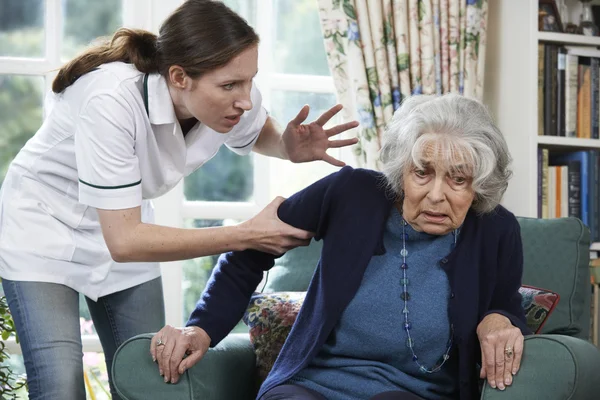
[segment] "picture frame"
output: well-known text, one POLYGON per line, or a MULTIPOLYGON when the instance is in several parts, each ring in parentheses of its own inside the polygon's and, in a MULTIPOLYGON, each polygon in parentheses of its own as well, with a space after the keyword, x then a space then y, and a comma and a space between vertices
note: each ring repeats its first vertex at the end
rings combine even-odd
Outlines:
POLYGON ((559 12, 555 0, 538 0, 538 31, 559 32, 564 32, 559 12))

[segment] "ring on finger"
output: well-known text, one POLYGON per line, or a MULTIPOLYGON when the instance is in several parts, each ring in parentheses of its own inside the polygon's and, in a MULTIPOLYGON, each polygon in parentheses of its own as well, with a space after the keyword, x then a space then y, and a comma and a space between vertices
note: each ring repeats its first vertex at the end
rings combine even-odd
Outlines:
POLYGON ((505 354, 507 358, 511 358, 513 355, 513 350, 511 346, 509 346, 505 348, 505 354))
POLYGON ((156 342, 156 346, 163 346, 167 343, 161 339, 163 338, 158 338, 156 342))

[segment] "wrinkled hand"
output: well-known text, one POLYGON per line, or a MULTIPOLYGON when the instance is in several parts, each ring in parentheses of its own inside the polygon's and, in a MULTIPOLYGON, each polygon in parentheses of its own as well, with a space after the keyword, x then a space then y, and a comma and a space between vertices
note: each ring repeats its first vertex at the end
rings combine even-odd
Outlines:
POLYGON ((482 366, 480 376, 482 379, 486 378, 490 386, 502 390, 507 386, 511 385, 513 377, 519 370, 523 352, 524 338, 520 330, 511 324, 510 320, 501 314, 493 313, 486 316, 479 324, 477 328, 477 333, 480 343, 482 354, 482 366))
POLYGON ((152 337, 150 351, 153 361, 158 362, 160 376, 164 376, 164 382, 176 383, 181 375, 188 369, 194 365, 202 358, 209 348, 211 340, 207 333, 203 329, 194 326, 182 328, 175 328, 167 325, 152 337))
POLYGON ((275 255, 280 255, 296 247, 309 245, 310 241, 314 234, 310 232, 295 228, 285 223, 278 218, 277 212, 278 208, 286 199, 282 197, 277 197, 266 207, 261 212, 251 219, 238 225, 242 229, 246 230, 244 236, 249 238, 247 247, 253 249, 269 253, 275 255))
POLYGON ((344 107, 338 104, 324 113, 316 120, 308 124, 303 124, 309 113, 309 106, 305 105, 294 119, 290 121, 282 136, 285 151, 291 161, 296 163, 320 160, 327 162, 335 166, 341 167, 345 165, 343 162, 330 156, 325 152, 330 148, 338 148, 356 144, 359 140, 356 138, 341 140, 329 140, 329 138, 356 127, 360 124, 355 121, 337 125, 329 129, 323 129, 324 125, 344 107))

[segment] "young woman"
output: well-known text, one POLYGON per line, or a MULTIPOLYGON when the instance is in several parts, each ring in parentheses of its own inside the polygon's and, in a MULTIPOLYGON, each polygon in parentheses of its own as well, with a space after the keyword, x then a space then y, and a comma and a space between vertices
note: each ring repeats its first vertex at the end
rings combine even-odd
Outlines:
POLYGON ((337 165, 343 164, 326 154, 326 149, 354 144, 356 139, 332 141, 328 138, 358 125, 355 121, 324 130, 323 125, 342 108, 337 105, 311 124, 302 124, 309 112, 305 106, 282 134, 261 104, 261 94, 252 82, 257 70, 257 35, 245 21, 221 3, 208 0, 189 0, 182 4, 161 26, 158 37, 148 32, 120 28, 109 42, 92 48, 62 67, 53 83, 53 94, 45 122, 12 162, 2 188, 0 207, 0 276, 19 335, 27 372, 30 399, 85 399, 78 306, 79 292, 85 296, 105 354, 109 377, 114 350, 126 339, 139 333, 159 330, 164 323, 163 300, 158 262, 194 258, 233 250, 254 249, 276 254, 307 243, 312 234, 282 223, 275 213, 282 199, 277 199, 255 217, 234 227, 198 229, 179 229, 153 225, 152 208, 148 200, 170 191, 181 179, 203 165, 224 145, 241 155, 254 151, 270 156, 290 159, 294 162, 321 160, 337 165))

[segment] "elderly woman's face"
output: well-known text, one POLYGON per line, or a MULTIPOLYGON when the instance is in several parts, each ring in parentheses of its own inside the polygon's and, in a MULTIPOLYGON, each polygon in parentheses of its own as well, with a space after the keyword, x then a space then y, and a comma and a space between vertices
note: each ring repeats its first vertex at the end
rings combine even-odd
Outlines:
POLYGON ((421 161, 423 168, 414 166, 404 173, 404 200, 402 205, 403 217, 415 230, 437 235, 444 235, 461 226, 474 199, 474 192, 472 188, 472 179, 469 168, 459 164, 449 167, 436 165, 435 156, 428 156, 426 153, 421 161))

